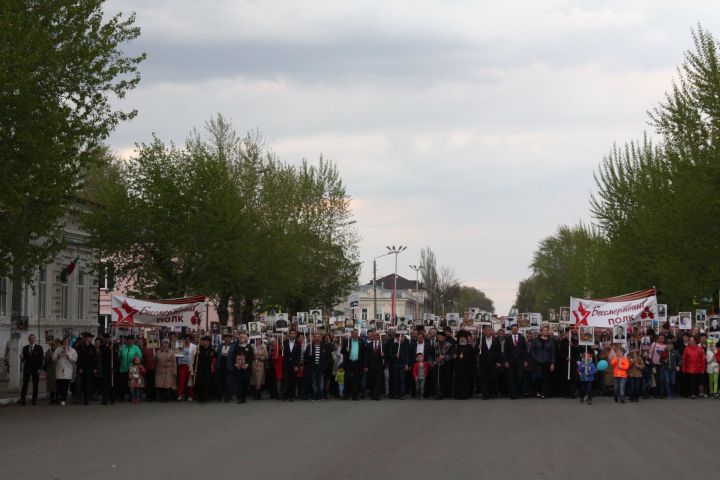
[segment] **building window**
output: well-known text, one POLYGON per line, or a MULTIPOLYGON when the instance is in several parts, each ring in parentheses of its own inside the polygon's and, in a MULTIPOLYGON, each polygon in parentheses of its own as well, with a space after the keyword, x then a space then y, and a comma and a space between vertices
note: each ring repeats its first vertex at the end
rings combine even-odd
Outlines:
POLYGON ((76 308, 77 319, 83 319, 85 315, 85 273, 83 270, 79 270, 77 276, 77 310, 76 308))
POLYGON ((0 316, 4 316, 7 315, 7 310, 8 288, 9 283, 7 277, 0 277, 0 316))
POLYGON ((363 308, 361 311, 361 319, 365 321, 369 320, 368 319, 368 310, 367 308, 363 308))
POLYGON ((21 315, 27 316, 29 311, 28 305, 29 307, 30 285, 25 284, 22 289, 21 311, 21 315))
POLYGON ((38 318, 45 318, 47 313, 47 271, 45 267, 39 269, 38 297, 38 318))
POLYGON ((69 316, 69 286, 67 282, 63 282, 61 286, 61 318, 66 320, 69 316))

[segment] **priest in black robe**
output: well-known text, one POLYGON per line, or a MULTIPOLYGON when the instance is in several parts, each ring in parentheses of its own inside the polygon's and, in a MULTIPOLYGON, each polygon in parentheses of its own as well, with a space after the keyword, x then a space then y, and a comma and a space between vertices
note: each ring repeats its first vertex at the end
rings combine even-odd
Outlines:
POLYGON ((455 345, 453 365, 453 398, 458 399, 466 399, 471 398, 473 389, 476 371, 475 370, 475 354, 474 347, 469 343, 467 332, 461 330, 457 335, 457 344, 455 345))

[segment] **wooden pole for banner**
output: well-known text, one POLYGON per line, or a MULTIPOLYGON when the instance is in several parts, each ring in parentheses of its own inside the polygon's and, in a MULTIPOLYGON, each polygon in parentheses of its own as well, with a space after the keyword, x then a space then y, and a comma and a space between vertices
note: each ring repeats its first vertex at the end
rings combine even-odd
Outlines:
POLYGON ((572 331, 570 328, 567 333, 568 333, 568 354, 567 352, 568 358, 567 362, 568 364, 568 368, 567 379, 569 382, 571 375, 570 376, 571 363, 571 358, 572 336, 572 331))
POLYGON ((206 331, 209 331, 209 304, 206 299, 205 305, 206 323, 206 331))

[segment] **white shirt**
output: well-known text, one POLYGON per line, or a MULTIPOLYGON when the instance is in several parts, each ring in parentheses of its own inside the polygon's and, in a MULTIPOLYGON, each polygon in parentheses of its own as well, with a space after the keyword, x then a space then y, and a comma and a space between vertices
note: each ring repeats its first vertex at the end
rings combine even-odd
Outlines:
POLYGON ((492 343, 493 338, 491 337, 485 337, 485 341, 487 349, 490 350, 492 343))
POLYGON ((295 341, 289 341, 289 350, 292 351, 294 347, 295 341))
POLYGON ((416 356, 419 352, 420 353, 424 354, 424 343, 418 343, 417 345, 416 352, 416 356))
POLYGON ((226 356, 229 354, 230 345, 223 345, 221 351, 221 355, 226 356))

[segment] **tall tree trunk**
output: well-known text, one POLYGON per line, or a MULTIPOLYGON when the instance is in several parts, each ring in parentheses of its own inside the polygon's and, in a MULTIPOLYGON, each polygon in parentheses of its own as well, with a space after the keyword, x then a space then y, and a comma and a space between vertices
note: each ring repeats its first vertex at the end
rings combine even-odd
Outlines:
POLYGON ((229 301, 230 295, 226 294, 220 297, 217 308, 218 319, 221 326, 227 326, 229 317, 229 301))

